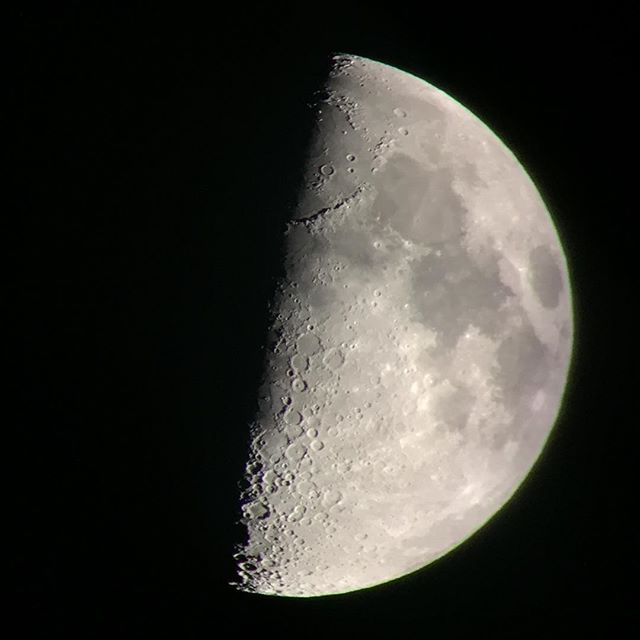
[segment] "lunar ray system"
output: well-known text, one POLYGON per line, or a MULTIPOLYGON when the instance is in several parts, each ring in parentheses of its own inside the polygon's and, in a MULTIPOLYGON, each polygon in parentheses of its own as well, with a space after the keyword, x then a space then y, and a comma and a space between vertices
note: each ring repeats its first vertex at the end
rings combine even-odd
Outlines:
POLYGON ((483 526, 511 497, 537 461, 558 415, 567 379, 573 336, 571 296, 566 262, 553 222, 537 189, 517 159, 485 124, 447 94, 410 74, 365 58, 336 54, 324 91, 315 101, 316 123, 297 207, 285 230, 285 271, 274 295, 263 374, 240 498, 245 539, 236 548, 237 589, 255 593, 300 597, 338 594, 373 586, 415 571, 446 554, 483 526))

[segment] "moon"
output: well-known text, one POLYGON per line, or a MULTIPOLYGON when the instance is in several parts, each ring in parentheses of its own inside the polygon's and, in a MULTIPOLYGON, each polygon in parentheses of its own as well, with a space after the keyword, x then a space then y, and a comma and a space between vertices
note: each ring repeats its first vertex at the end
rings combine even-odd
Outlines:
POLYGON ((245 539, 236 547, 237 589, 262 594, 301 597, 330 595, 371 587, 416 571, 455 549, 507 503, 539 457, 559 412, 567 378, 573 338, 572 302, 566 260, 553 221, 537 189, 515 156, 483 122, 450 96, 413 75, 369 59, 343 54, 336 55, 325 87, 312 106, 316 122, 299 198, 285 230, 284 274, 273 297, 262 378, 240 498, 245 539))

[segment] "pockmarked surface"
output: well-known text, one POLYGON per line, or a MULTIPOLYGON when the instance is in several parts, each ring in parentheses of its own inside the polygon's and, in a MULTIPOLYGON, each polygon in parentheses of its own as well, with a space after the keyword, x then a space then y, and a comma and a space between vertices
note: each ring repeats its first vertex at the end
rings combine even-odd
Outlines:
POLYGON ((339 55, 316 103, 316 127, 297 209, 286 229, 286 272, 274 297, 264 370, 241 497, 246 538, 237 548, 239 590, 300 597, 340 593, 372 586, 414 571, 446 554, 476 531, 509 500, 537 460, 558 414, 566 382, 573 336, 571 297, 566 262, 553 222, 537 190, 520 163, 487 126, 454 99, 420 79, 385 65, 355 56, 339 55))

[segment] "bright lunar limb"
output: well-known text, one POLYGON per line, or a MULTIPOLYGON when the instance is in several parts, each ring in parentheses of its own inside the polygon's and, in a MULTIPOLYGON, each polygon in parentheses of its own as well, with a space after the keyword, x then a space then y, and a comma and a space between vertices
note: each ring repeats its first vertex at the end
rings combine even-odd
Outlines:
POLYGON ((386 582, 427 565, 467 539, 507 502, 537 460, 556 418, 566 382, 573 335, 571 299, 566 262, 552 220, 535 187, 516 158, 486 125, 448 95, 412 75, 361 57, 337 55, 323 95, 316 101, 317 125, 297 209, 286 230, 286 271, 273 301, 269 343, 241 499, 246 538, 236 551, 239 590, 300 597, 342 593, 386 582))

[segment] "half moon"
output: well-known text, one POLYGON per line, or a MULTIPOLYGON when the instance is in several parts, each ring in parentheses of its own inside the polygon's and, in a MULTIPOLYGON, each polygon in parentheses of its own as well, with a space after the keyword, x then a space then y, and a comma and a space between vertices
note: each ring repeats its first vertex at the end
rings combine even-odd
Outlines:
POLYGON ((259 593, 301 597, 334 594, 368 587, 408 574, 443 556, 473 534, 507 502, 538 459, 558 414, 567 377, 573 334, 570 288, 565 258, 553 222, 536 188, 517 159, 485 124, 448 95, 410 74, 361 57, 337 55, 323 94, 316 102, 317 125, 297 209, 286 229, 286 272, 274 296, 267 354, 241 499, 246 539, 237 549, 238 589, 259 593))

